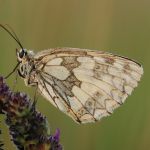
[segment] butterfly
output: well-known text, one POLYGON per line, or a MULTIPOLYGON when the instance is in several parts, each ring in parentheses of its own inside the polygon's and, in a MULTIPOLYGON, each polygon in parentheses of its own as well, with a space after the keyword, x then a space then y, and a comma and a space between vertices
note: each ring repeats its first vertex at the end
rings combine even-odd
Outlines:
MULTIPOLYGON (((35 53, 33 51, 24 49, 20 43, 16 35, 11 34, 13 37, 21 47, 21 49, 16 51, 18 63, 14 70, 18 69, 18 74, 24 79, 26 86, 36 86, 38 90, 50 103, 63 112, 69 116, 75 121, 79 123, 84 123, 95 122, 106 116, 111 115, 115 109, 124 103, 127 97, 131 94, 133 90, 138 84, 143 73, 143 69, 141 65, 133 60, 124 57, 101 51, 95 50, 84 49, 76 48, 54 48, 42 51, 35 53)), ((3 28, 8 32, 5 27, 3 28)))

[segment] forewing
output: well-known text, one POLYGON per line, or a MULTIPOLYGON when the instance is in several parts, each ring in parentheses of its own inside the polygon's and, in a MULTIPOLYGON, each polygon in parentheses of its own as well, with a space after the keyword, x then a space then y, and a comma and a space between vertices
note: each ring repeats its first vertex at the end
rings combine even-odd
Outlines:
POLYGON ((52 49, 44 51, 39 53, 35 56, 35 60, 39 62, 43 65, 40 66, 39 81, 39 88, 42 94, 56 107, 70 116, 76 121, 81 123, 94 122, 101 119, 102 117, 110 115, 114 110, 116 108, 123 104, 126 99, 137 85, 138 81, 140 81, 141 75, 143 74, 143 70, 141 66, 133 60, 112 54, 99 51, 88 50, 84 49, 70 48, 52 49))

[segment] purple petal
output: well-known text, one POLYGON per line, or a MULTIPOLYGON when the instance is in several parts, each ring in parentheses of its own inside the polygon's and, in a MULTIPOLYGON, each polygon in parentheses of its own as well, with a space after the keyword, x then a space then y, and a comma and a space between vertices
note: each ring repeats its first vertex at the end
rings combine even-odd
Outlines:
POLYGON ((57 128, 54 135, 53 136, 55 140, 59 141, 60 135, 60 130, 57 128))

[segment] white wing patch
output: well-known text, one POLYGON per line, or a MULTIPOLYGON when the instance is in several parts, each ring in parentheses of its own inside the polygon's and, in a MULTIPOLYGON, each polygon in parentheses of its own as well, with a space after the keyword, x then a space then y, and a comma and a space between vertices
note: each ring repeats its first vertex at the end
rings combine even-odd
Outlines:
POLYGON ((59 49, 52 49, 40 53, 35 56, 35 59, 38 63, 39 72, 40 72, 36 78, 38 82, 38 87, 43 96, 47 99, 56 107, 71 117, 76 121, 80 123, 85 123, 98 121, 103 117, 107 116, 113 113, 114 109, 120 106, 132 92, 134 88, 138 85, 138 81, 140 81, 141 76, 143 73, 143 68, 137 63, 133 61, 123 57, 114 55, 108 53, 90 50, 86 50, 70 48, 59 49), (39 66, 39 61, 41 62, 41 66, 39 66))
POLYGON ((45 66, 44 71, 45 72, 52 76, 53 76, 61 80, 65 80, 70 74, 71 73, 67 70, 68 69, 63 66, 45 66))
POLYGON ((51 60, 46 63, 47 66, 51 66, 60 65, 62 63, 63 59, 61 58, 55 58, 51 60))

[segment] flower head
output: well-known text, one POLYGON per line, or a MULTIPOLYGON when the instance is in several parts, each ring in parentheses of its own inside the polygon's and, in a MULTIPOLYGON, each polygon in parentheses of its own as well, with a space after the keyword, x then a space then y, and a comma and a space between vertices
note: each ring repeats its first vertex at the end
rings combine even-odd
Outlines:
POLYGON ((6 119, 6 124, 7 124, 9 128, 10 134, 12 136, 12 140, 19 150, 23 150, 21 149, 28 150, 62 150, 62 146, 59 143, 60 130, 56 130, 56 133, 52 136, 51 134, 50 136, 50 131, 48 122, 45 116, 43 115, 38 111, 36 109, 35 105, 36 103, 31 101, 29 97, 24 93, 18 92, 12 92, 8 86, 6 84, 3 78, 4 77, 0 77, 0 112, 5 114, 7 116, 6 119))

